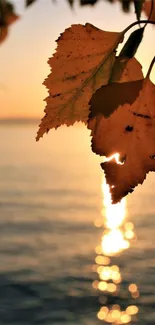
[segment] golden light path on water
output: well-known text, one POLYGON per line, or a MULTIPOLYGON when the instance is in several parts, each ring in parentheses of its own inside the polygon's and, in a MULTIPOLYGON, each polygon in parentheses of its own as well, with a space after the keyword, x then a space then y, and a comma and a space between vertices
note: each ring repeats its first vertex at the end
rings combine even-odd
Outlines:
MULTIPOLYGON (((103 226, 104 230, 100 245, 96 247, 96 251, 97 255, 95 260, 95 264, 93 269, 98 275, 98 280, 93 281, 93 287, 98 290, 102 292, 105 297, 109 295, 118 296, 118 292, 121 292, 121 286, 122 278, 120 269, 118 265, 116 265, 116 257, 126 250, 130 247, 132 240, 136 239, 133 223, 127 220, 127 214, 126 199, 122 199, 121 203, 115 204, 115 205, 111 203, 111 197, 109 187, 103 179, 102 188, 103 196, 103 200, 102 219, 95 221, 95 225, 99 227, 103 226), (113 260, 115 256, 115 264, 113 264, 113 260)), ((102 306, 97 315, 98 319, 107 323, 116 324, 129 324, 133 320, 135 316, 138 312, 138 308, 135 304, 131 304, 127 306, 125 310, 121 310, 120 304, 114 304, 109 306, 106 305, 102 306)), ((134 299, 139 298, 139 292, 136 284, 132 284, 129 285, 127 290, 129 295, 134 299)), ((119 262, 119 256, 118 259, 119 262)))

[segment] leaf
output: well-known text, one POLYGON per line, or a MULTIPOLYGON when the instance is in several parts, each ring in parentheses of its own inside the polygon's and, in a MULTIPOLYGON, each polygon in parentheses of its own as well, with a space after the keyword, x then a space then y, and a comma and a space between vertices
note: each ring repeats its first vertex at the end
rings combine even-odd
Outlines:
POLYGON ((16 21, 19 17, 14 11, 14 6, 9 2, 4 2, 0 1, 0 43, 4 41, 6 38, 8 34, 8 29, 9 25, 10 25, 16 21))
POLYGON ((142 10, 143 6, 145 0, 134 0, 134 4, 136 16, 137 16, 137 20, 140 20, 142 10))
POLYGON ((142 87, 143 81, 144 80, 138 80, 134 81, 121 83, 111 83, 107 85, 103 86, 96 91, 92 98, 90 102, 91 108, 91 112, 89 116, 89 118, 93 118, 100 114, 107 118, 108 117, 116 110, 119 105, 123 105, 126 103, 132 104, 136 99, 142 87))
MULTIPOLYGON (((106 102, 106 98, 101 99, 103 104, 103 108, 98 108, 94 105, 92 96, 90 118, 88 124, 88 128, 91 129, 92 141, 92 150, 97 154, 103 156, 110 157, 117 153, 120 153, 120 161, 125 162, 122 164, 117 164, 114 158, 101 164, 101 165, 105 172, 106 180, 110 187, 113 203, 119 202, 124 196, 133 191, 134 187, 140 184, 142 184, 148 172, 155 169, 155 142, 155 86, 148 78, 137 81, 133 81, 133 86, 131 82, 127 82, 125 86, 130 95, 136 82, 139 89, 139 95, 133 103, 123 103, 123 95, 118 105, 117 94, 118 84, 115 89, 113 84, 113 92, 109 95, 110 101, 106 102), (104 110, 105 104, 109 105, 110 102, 119 108, 107 118, 104 115, 104 110), (116 103, 111 100, 112 95, 116 99, 116 103)), ((124 100, 125 102, 126 93, 124 93, 124 100)), ((105 87, 111 87, 111 85, 105 87)))
POLYGON ((98 0, 80 0, 80 4, 81 6, 91 4, 89 5, 93 5, 96 4, 98 0))
MULTIPOLYGON (((155 171, 155 94, 155 86, 147 77, 143 82, 143 87, 134 103, 130 105, 128 103, 119 106, 117 110, 107 119, 102 114, 102 119, 100 119, 100 123, 93 138, 93 150, 99 154, 109 157, 116 153, 120 153, 121 161, 124 161, 124 164, 117 164, 115 160, 113 159, 109 161, 102 163, 102 168, 104 169, 107 182, 110 185, 113 203, 119 202, 124 196, 133 191, 134 187, 143 183, 147 173, 150 171, 155 171)), ((131 83, 127 83, 129 87, 128 91, 131 92, 131 83)))
POLYGON ((35 2, 37 1, 35 0, 26 0, 26 2, 25 6, 27 7, 31 5, 35 2))
POLYGON ((141 72, 141 75, 139 79, 139 71, 141 71, 141 67, 138 61, 132 61, 128 60, 130 59, 134 56, 141 41, 142 40, 144 28, 140 28, 131 34, 127 41, 123 47, 119 55, 116 59, 114 63, 109 81, 109 83, 112 82, 121 82, 130 80, 137 80, 143 78, 143 74, 141 72), (122 75, 124 71, 128 63, 128 73, 126 70, 127 76, 127 80, 122 80, 122 75), (134 63, 132 62, 135 62, 133 71, 130 67, 130 64, 134 63), (128 74, 129 72, 130 70, 130 75, 132 72, 132 77, 130 78, 128 74), (137 70, 137 75, 136 79, 135 79, 136 73, 137 70), (134 75, 134 79, 133 78, 134 75))
POLYGON ((68 0, 68 2, 71 8, 73 7, 74 1, 75 0, 68 0))
POLYGON ((127 41, 123 47, 119 55, 119 57, 124 57, 131 58, 135 55, 138 48, 142 40, 144 31, 144 27, 138 29, 133 32, 132 33, 129 37, 127 41))
POLYGON ((128 59, 130 58, 119 57, 119 55, 116 59, 112 69, 111 76, 109 81, 112 82, 124 82, 129 81, 138 80, 143 78, 142 67, 140 63, 134 58, 128 59))
POLYGON ((117 57, 114 64, 110 81, 110 84, 102 86, 94 93, 89 103, 90 107, 90 111, 88 123, 88 128, 92 129, 92 136, 95 131, 102 116, 107 117, 111 115, 117 108, 119 104, 123 105, 126 102, 133 103, 136 98, 139 94, 141 87, 141 81, 143 78, 142 67, 138 61, 134 58, 122 62, 119 57, 117 57), (132 91, 128 92, 127 81, 130 81, 132 91), (132 85, 132 80, 134 82, 132 85), (112 92, 115 91, 115 94, 112 92))
MULTIPOLYGON (((127 100, 129 103, 133 103, 136 98, 139 94, 141 87, 141 80, 143 80, 142 66, 140 64, 135 58, 126 61, 126 60, 122 62, 119 57, 117 57, 113 66, 112 75, 111 74, 110 84, 104 86, 102 85, 93 95, 89 103, 90 106, 90 110, 88 122, 88 126, 92 131, 92 135, 95 133, 99 122, 102 116, 107 117, 113 112, 117 109, 118 105, 119 104, 123 105, 127 100), (127 88, 128 82, 135 81, 132 88, 132 92, 128 92, 127 88), (115 96, 113 92, 114 84, 116 88, 115 96), (139 82, 140 79, 140 84, 139 82)), ((93 145, 92 141, 92 148, 94 152, 93 145)))
POLYGON ((130 10, 130 5, 132 0, 121 0, 122 4, 122 8, 124 12, 129 12, 130 10))
POLYGON ((48 62, 52 68, 52 71, 44 83, 49 89, 49 95, 46 99, 47 105, 45 109, 45 115, 41 122, 37 137, 37 141, 46 132, 52 128, 56 128, 63 124, 70 125, 74 124, 77 121, 87 122, 89 111, 89 101, 95 91, 104 84, 107 84, 110 76, 112 67, 115 60, 116 48, 119 42, 123 41, 122 33, 109 32, 103 31, 88 23, 85 25, 73 25, 69 28, 65 30, 57 40, 58 44, 57 51, 48 62))
POLYGON ((153 7, 152 14, 151 12, 152 4, 152 0, 148 0, 150 1, 145 1, 143 5, 143 9, 146 15, 149 19, 150 20, 155 21, 155 0, 153 0, 153 7), (151 13, 151 16, 150 14, 151 13))
MULTIPOLYGON (((125 160, 123 165, 117 164, 112 160, 108 162, 102 163, 102 168, 104 169, 107 181, 111 188, 113 203, 117 202, 124 196, 133 191, 134 187, 143 183, 147 173, 150 171, 155 171, 155 98, 155 86, 151 81, 146 79, 143 83, 143 88, 141 91, 139 96, 133 105, 125 104, 124 106, 120 106, 116 112, 112 114, 109 120, 109 130, 111 129, 109 136, 111 151, 112 152, 114 148, 119 152, 121 157, 125 160)), ((105 134, 105 123, 103 126, 105 134)))
POLYGON ((3 26, 5 26, 5 14, 4 7, 5 9, 4 4, 2 1, 2 0, 0 0, 0 27, 3 26))

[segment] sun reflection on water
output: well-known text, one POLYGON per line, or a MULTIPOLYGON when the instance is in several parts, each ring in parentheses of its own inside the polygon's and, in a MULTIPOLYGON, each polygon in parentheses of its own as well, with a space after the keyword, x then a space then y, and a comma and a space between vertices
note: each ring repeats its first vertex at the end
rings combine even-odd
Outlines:
MULTIPOLYGON (((93 281, 93 288, 102 292, 105 298, 110 295, 115 297, 119 297, 121 292, 120 286, 122 281, 122 277, 120 269, 118 265, 116 265, 116 258, 125 250, 129 248, 132 242, 136 237, 133 223, 127 220, 127 212, 126 199, 121 200, 121 202, 112 206, 111 201, 111 197, 109 187, 103 179, 102 189, 103 195, 103 201, 102 218, 95 221, 96 228, 103 226, 104 230, 103 235, 101 239, 101 244, 97 246, 95 250, 97 255, 95 259, 95 264, 92 270, 98 274, 98 280, 93 281), (112 262, 115 257, 115 264, 112 262)), ((138 307, 133 304, 128 305, 125 310, 121 310, 121 306, 117 304, 107 304, 102 306, 97 315, 98 319, 107 323, 116 324, 127 324, 131 323, 132 318, 138 313, 138 307)), ((139 297, 139 293, 137 285, 132 283, 128 287, 128 293, 133 300, 139 297)), ((104 298, 100 300, 106 301, 104 298)))

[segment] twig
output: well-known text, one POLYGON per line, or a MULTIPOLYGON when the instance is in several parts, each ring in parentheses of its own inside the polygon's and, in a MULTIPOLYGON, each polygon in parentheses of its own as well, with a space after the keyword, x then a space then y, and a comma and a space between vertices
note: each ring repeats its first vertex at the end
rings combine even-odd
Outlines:
POLYGON ((127 32, 133 27, 140 23, 142 23, 147 24, 145 23, 150 24, 151 24, 155 25, 155 21, 149 20, 150 21, 146 20, 139 20, 141 21, 136 21, 134 22, 124 29, 122 33, 123 35, 127 32))
POLYGON ((152 60, 147 73, 146 78, 149 78, 151 72, 154 64, 155 62, 155 55, 154 58, 152 60))

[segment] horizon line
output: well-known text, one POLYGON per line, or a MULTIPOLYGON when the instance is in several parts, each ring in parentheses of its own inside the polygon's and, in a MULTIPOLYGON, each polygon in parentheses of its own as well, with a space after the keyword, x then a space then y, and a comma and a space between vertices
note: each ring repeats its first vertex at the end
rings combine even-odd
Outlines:
POLYGON ((38 123, 42 120, 41 119, 40 117, 28 117, 24 116, 26 117, 22 116, 24 117, 0 117, 0 124, 26 124, 38 123))

